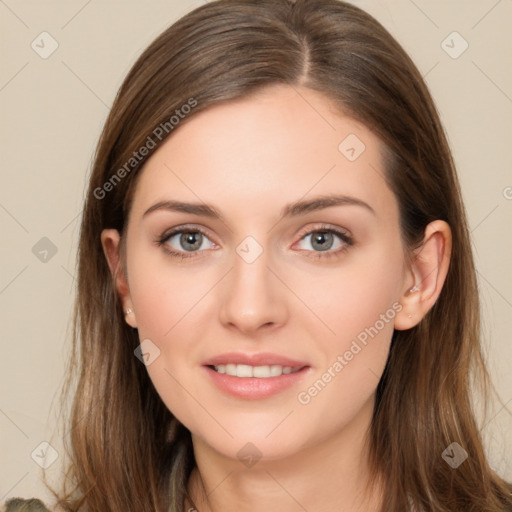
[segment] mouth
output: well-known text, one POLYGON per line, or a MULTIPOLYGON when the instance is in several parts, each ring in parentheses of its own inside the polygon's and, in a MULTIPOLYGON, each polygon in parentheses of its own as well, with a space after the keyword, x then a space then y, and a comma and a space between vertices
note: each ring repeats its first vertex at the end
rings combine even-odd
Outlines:
POLYGON ((253 366, 245 364, 220 364, 207 366, 219 374, 225 374, 229 376, 241 378, 251 378, 266 379, 295 373, 306 367, 304 366, 297 366, 297 367, 277 365, 271 365, 253 366))
POLYGON ((265 353, 230 353, 217 356, 208 360, 203 363, 203 368, 209 381, 217 389, 223 393, 239 399, 254 401, 264 399, 298 387, 308 378, 312 375, 313 369, 310 365, 303 361, 294 360, 277 354, 265 353))

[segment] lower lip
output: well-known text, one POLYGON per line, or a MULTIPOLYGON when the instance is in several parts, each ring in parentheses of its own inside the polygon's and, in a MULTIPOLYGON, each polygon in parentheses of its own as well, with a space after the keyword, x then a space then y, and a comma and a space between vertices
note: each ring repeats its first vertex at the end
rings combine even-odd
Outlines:
POLYGON ((215 385, 222 391, 230 395, 244 399, 255 400, 267 398, 289 388, 303 379, 310 371, 311 367, 305 367, 296 372, 275 377, 263 378, 241 378, 219 373, 207 366, 203 366, 215 385))

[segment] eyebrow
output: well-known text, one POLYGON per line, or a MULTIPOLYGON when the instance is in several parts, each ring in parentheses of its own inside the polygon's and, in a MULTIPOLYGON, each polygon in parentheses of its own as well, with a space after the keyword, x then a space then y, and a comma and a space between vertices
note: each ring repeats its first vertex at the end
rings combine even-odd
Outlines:
MULTIPOLYGON (((349 205, 362 207, 376 216, 375 210, 367 203, 360 199, 351 196, 341 195, 326 195, 313 198, 309 200, 300 200, 289 204, 284 207, 280 214, 280 220, 287 217, 295 217, 316 211, 336 206, 344 206, 349 205)), ((173 200, 160 201, 147 209, 143 215, 143 218, 153 212, 163 210, 194 214, 200 216, 218 219, 224 222, 222 214, 214 207, 205 203, 191 203, 173 200)))

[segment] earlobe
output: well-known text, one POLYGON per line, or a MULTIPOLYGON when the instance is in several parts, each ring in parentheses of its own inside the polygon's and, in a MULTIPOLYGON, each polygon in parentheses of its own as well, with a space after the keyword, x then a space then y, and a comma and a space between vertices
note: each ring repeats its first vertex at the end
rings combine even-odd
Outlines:
POLYGON ((400 302, 403 308, 395 318, 395 329, 400 330, 410 329, 419 323, 435 303, 439 297, 449 269, 452 241, 451 229, 445 221, 437 220, 430 223, 426 228, 423 242, 420 248, 416 250, 413 256, 410 271, 410 276, 406 281, 400 302))
POLYGON ((121 301, 125 317, 125 321, 132 327, 137 328, 135 314, 133 310, 127 278, 124 271, 121 259, 120 248, 121 238, 119 232, 114 229, 104 229, 101 234, 101 241, 104 252, 115 286, 116 291, 121 301))
POLYGON ((125 320, 127 324, 134 328, 137 328, 137 325, 134 312, 133 311, 131 308, 128 308, 125 312, 125 320))

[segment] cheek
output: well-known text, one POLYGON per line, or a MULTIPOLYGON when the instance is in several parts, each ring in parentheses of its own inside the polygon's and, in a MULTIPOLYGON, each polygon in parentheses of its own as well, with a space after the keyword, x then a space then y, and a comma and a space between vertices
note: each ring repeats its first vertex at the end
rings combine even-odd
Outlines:
POLYGON ((163 339, 167 336, 171 336, 173 331, 182 319, 187 316, 196 314, 195 307, 211 286, 208 277, 204 272, 188 270, 186 264, 181 266, 170 261, 170 257, 159 250, 136 250, 132 252, 129 268, 130 295, 136 312, 137 322, 140 337, 163 339))
POLYGON ((214 269, 208 270, 189 269, 186 264, 182 265, 169 261, 168 256, 152 249, 146 250, 138 248, 135 243, 128 262, 130 293, 136 315, 138 332, 140 341, 151 340, 151 348, 157 356, 147 367, 148 373, 157 391, 169 410, 185 424, 193 424, 194 414, 198 414, 197 405, 191 397, 201 397, 201 389, 196 389, 194 379, 191 379, 194 363, 198 358, 195 354, 197 337, 201 338, 201 331, 207 316, 210 323, 215 319, 212 308, 204 309, 209 302, 208 294, 212 289, 219 277, 214 274, 214 269))
POLYGON ((351 263, 315 281, 317 291, 309 295, 313 310, 318 311, 321 319, 331 332, 320 336, 316 335, 317 345, 323 353, 324 357, 313 379, 302 388, 297 400, 311 413, 316 410, 326 423, 337 424, 355 415, 362 405, 373 396, 385 366, 394 329, 394 319, 401 306, 398 301, 402 282, 403 263, 401 247, 388 244, 364 253, 360 251, 351 263))
POLYGON ((197 392, 188 385, 187 364, 190 348, 187 343, 187 333, 185 329, 193 324, 194 306, 199 300, 197 286, 190 286, 190 276, 184 277, 188 273, 172 271, 164 265, 150 265, 134 256, 132 263, 132 271, 130 276, 130 293, 136 314, 138 334, 141 343, 150 343, 146 346, 154 354, 151 363, 146 367, 149 376, 157 392, 168 409, 183 423, 189 425, 194 419, 190 412, 194 410, 194 405, 185 389, 197 397, 197 392))
POLYGON ((384 327, 380 321, 382 315, 386 316, 385 320, 394 319, 402 285, 403 267, 403 258, 400 244, 380 243, 353 253, 337 267, 324 268, 312 275, 298 269, 294 273, 295 289, 316 316, 308 315, 311 320, 311 324, 316 323, 316 338, 320 337, 318 327, 322 327, 322 338, 326 339, 327 347, 335 347, 341 351, 346 343, 378 322, 377 327, 388 335, 393 331, 393 322, 386 322, 384 327), (320 324, 319 320, 323 323, 325 330, 320 324))

